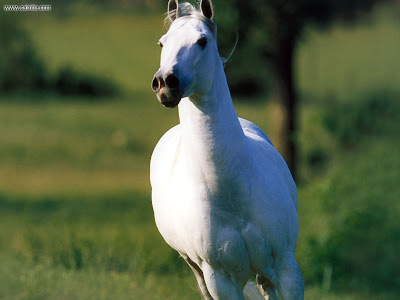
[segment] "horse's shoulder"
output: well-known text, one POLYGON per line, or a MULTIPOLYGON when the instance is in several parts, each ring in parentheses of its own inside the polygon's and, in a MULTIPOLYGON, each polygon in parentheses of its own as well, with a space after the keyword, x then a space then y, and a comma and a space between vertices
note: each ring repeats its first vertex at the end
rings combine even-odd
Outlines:
POLYGON ((157 144, 153 153, 158 150, 157 149, 157 148, 162 147, 168 144, 175 143, 173 142, 177 140, 178 137, 180 139, 181 130, 181 126, 182 125, 178 124, 167 131, 160 139, 157 144))
POLYGON ((168 166, 166 164, 170 163, 174 160, 171 156, 176 154, 176 150, 179 146, 181 138, 181 128, 180 123, 166 132, 160 139, 155 147, 151 157, 150 166, 150 179, 153 184, 157 176, 162 172, 168 170, 168 166))
POLYGON ((270 144, 271 145, 273 145, 271 141, 267 135, 255 124, 250 121, 247 120, 242 118, 239 118, 239 121, 244 133, 245 133, 246 136, 253 139, 260 139, 264 140, 270 144))

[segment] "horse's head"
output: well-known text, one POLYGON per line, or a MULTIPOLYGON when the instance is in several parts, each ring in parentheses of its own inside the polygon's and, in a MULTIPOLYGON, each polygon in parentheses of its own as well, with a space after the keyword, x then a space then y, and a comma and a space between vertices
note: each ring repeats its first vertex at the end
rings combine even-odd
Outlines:
POLYGON ((202 0, 200 5, 201 11, 195 10, 191 4, 185 3, 179 5, 177 0, 169 0, 168 7, 168 17, 172 22, 168 32, 158 41, 162 48, 160 68, 156 73, 152 82, 152 89, 157 95, 158 100, 166 107, 176 107, 179 103, 182 97, 188 97, 194 95, 202 95, 206 94, 211 90, 216 62, 217 57, 219 59, 215 37, 216 31, 216 27, 212 20, 213 16, 213 10, 211 0, 202 0))

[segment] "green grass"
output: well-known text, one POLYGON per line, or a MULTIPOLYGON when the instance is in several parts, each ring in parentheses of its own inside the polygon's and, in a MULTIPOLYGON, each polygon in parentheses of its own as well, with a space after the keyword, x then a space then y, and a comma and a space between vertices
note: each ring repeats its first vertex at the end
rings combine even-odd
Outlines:
POLYGON ((397 52, 400 47, 400 30, 399 22, 394 9, 384 7, 362 24, 354 28, 344 25, 338 25, 328 30, 310 30, 305 36, 299 47, 297 73, 299 86, 305 96, 327 100, 331 98, 345 100, 364 93, 366 86, 370 89, 394 89, 399 90, 400 76, 398 70, 400 66, 400 57, 397 52))
POLYGON ((4 283, 0 292, 0 299, 36 299, 40 300, 49 299, 142 299, 169 299, 173 300, 186 299, 200 299, 197 292, 194 287, 195 283, 194 279, 190 276, 166 275, 160 275, 152 274, 145 277, 140 277, 127 273, 123 273, 87 270, 80 271, 68 270, 64 268, 35 263, 35 264, 28 263, 17 259, 12 259, 8 256, 0 257, 1 261, 3 262, 0 268, 0 282, 4 283))
POLYGON ((2 165, 0 172, 0 189, 16 191, 23 189, 27 191, 50 192, 64 189, 82 191, 94 189, 117 189, 130 187, 149 190, 148 171, 149 160, 153 146, 166 130, 177 122, 175 114, 169 114, 158 105, 156 100, 147 98, 148 102, 139 106, 129 99, 101 103, 96 105, 90 103, 55 99, 51 98, 44 102, 35 103, 36 99, 26 103, 14 98, 1 103, 0 116, 2 124, 0 131, 2 142, 0 161, 2 165), (148 120, 159 119, 158 127, 148 120))
MULTIPOLYGON (((40 54, 48 63, 53 70, 65 64, 71 64, 77 68, 94 72, 111 77, 125 88, 131 91, 139 91, 149 90, 153 75, 158 68, 160 49, 157 44, 158 40, 165 31, 163 23, 163 15, 103 15, 71 16, 67 18, 53 18, 52 14, 41 17, 33 16, 33 20, 26 20, 27 26, 35 25, 32 31, 34 39, 40 50, 40 54)), ((144 101, 144 99, 134 97, 134 101, 144 101)))
MULTIPOLYGON (((125 91, 121 98, 109 99, 96 103, 83 99, 60 98, 49 95, 24 95, 10 96, 0 101, 0 229, 0 299, 199 299, 194 277, 178 255, 165 244, 158 232, 153 220, 150 196, 149 161, 152 150, 163 133, 178 122, 177 112, 160 106, 150 89, 151 77, 158 68, 160 51, 156 42, 163 32, 162 15, 135 16, 127 15, 95 15, 60 18, 50 14, 30 14, 25 23, 32 33, 41 55, 53 70, 65 64, 111 76, 125 91)), ((393 167, 399 164, 393 158, 399 146, 394 122, 391 118, 381 131, 361 135, 358 145, 344 146, 322 126, 324 113, 331 110, 330 104, 319 101, 304 101, 301 107, 301 130, 299 134, 302 161, 300 174, 303 179, 299 186, 299 214, 301 227, 298 252, 298 259, 307 278, 312 278, 313 254, 309 242, 311 236, 323 241, 330 235, 330 223, 335 217, 335 211, 328 211, 324 202, 334 201, 340 196, 363 200, 371 194, 375 200, 385 196, 388 190, 396 190, 399 174, 393 167), (328 160, 320 169, 308 165, 306 157, 313 151, 326 153, 328 160)), ((345 28, 337 25, 327 33, 313 31, 300 47, 298 56, 299 82, 302 93, 316 99, 340 98, 344 102, 362 97, 363 93, 376 87, 398 89, 400 79, 395 67, 400 65, 394 49, 399 49, 398 30, 392 18, 379 18, 372 27, 345 28)), ((307 281, 306 299, 397 299, 399 294, 390 287, 383 291, 370 290, 349 283, 328 291, 321 288, 321 280, 307 281)), ((279 147, 278 130, 279 111, 274 103, 240 101, 236 103, 238 114, 253 121, 266 131, 279 147)))
POLYGON ((170 295, 167 299, 195 299, 198 295, 195 286, 195 280, 183 260, 179 258, 178 254, 167 246, 155 228, 149 194, 137 192, 121 192, 110 195, 70 196, 63 195, 41 196, 22 196, 0 195, 0 228, 8 228, 0 233, 0 299, 125 299, 131 297, 135 299, 162 299, 164 295, 170 295), (181 285, 183 289, 173 290, 181 285))

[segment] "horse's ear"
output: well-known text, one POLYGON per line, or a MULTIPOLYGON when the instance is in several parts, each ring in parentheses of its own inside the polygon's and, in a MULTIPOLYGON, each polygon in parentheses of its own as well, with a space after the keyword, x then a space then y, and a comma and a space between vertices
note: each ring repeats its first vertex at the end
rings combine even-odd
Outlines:
POLYGON ((180 17, 179 16, 179 5, 178 0, 169 0, 168 5, 168 15, 172 23, 176 18, 180 17))
POLYGON ((202 0, 200 4, 201 11, 204 16, 210 19, 212 19, 214 15, 213 6, 211 0, 202 0))

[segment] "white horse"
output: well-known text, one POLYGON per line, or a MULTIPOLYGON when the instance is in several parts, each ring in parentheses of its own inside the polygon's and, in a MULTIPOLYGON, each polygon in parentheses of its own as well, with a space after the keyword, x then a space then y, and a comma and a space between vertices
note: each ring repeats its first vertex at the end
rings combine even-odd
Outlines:
POLYGON ((238 118, 233 106, 222 63, 216 44, 216 27, 213 21, 213 8, 210 0, 203 0, 200 5, 201 11, 196 11, 191 4, 186 3, 179 5, 177 0, 169 0, 168 15, 172 22, 168 32, 158 41, 162 48, 161 65, 152 82, 152 87, 161 103, 168 107, 179 107, 180 124, 169 130, 159 141, 152 155, 151 168, 152 200, 156 224, 165 241, 183 257, 194 273, 201 291, 205 299, 227 299, 232 300, 249 298, 253 285, 246 285, 252 271, 257 273, 257 284, 265 299, 277 299, 276 290, 284 300, 303 299, 303 282, 301 273, 294 256, 298 233, 297 196, 296 186, 285 162, 259 127, 249 121, 238 118))

